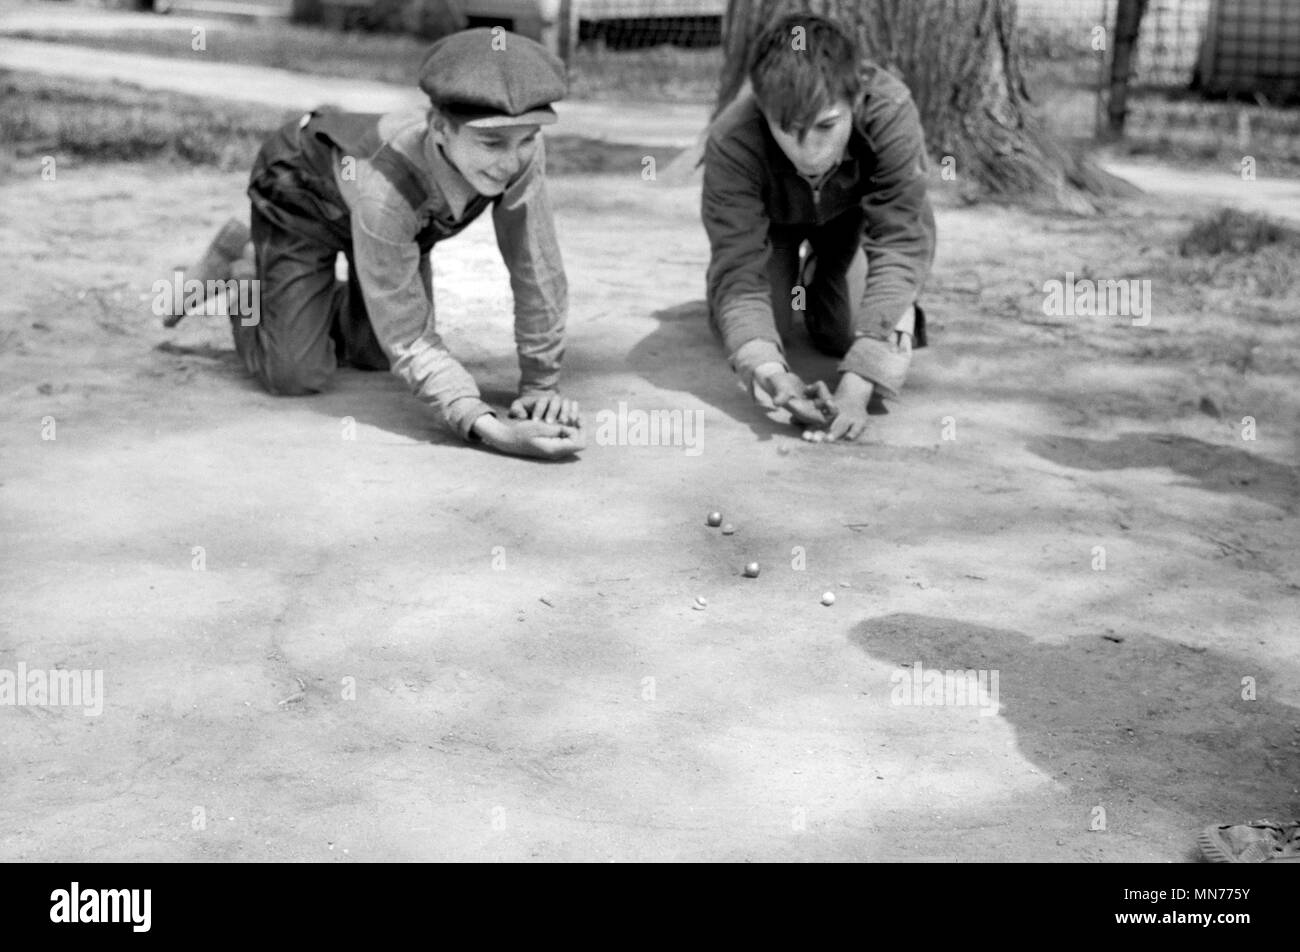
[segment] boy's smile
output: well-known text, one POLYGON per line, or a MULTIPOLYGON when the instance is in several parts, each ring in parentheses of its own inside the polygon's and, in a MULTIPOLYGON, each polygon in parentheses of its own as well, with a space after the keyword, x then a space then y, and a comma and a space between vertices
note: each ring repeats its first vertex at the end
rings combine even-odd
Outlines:
POLYGON ((848 100, 839 100, 818 113, 808 128, 784 130, 765 116, 765 120, 773 137, 783 152, 802 176, 815 179, 824 176, 842 161, 852 130, 852 110, 848 100))
POLYGON ((479 128, 465 124, 454 130, 446 120, 435 120, 430 127, 430 135, 454 167, 479 194, 489 197, 498 196, 532 159, 540 127, 536 124, 479 128))

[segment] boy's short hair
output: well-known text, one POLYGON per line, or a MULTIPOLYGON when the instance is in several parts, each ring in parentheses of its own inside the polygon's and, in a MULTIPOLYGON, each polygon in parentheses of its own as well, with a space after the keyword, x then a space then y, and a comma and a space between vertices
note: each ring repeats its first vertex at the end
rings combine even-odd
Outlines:
POLYGON ((764 114, 782 130, 806 130, 820 113, 841 98, 855 104, 862 88, 861 63, 863 56, 852 34, 833 20, 813 14, 793 14, 782 17, 761 33, 755 43, 750 62, 749 77, 756 101, 764 114))
POLYGON ((431 104, 428 109, 428 121, 431 128, 440 122, 444 124, 453 135, 459 132, 464 121, 455 111, 436 104, 431 104))

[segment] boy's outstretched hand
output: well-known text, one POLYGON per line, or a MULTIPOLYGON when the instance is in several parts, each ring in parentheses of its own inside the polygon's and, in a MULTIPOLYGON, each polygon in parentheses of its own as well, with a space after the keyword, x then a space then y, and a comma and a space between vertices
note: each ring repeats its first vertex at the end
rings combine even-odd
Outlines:
POLYGON ((754 372, 754 381, 769 394, 775 406, 787 410, 791 415, 793 422, 807 426, 825 426, 833 420, 838 411, 828 387, 821 381, 808 385, 796 374, 786 370, 778 363, 760 365, 754 372))
POLYGON ((520 419, 501 420, 489 414, 484 414, 473 424, 473 430, 487 446, 505 454, 541 459, 564 459, 575 455, 586 446, 585 433, 580 427, 534 419, 520 419))
POLYGON ((559 393, 551 391, 525 394, 516 399, 510 406, 508 416, 513 419, 528 419, 550 423, 558 423, 565 426, 580 427, 581 423, 578 402, 561 397, 559 393))

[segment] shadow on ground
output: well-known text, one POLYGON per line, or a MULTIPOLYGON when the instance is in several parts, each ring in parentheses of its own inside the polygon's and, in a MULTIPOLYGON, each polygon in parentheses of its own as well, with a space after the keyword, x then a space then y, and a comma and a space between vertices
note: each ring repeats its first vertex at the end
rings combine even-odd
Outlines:
MULTIPOLYGON (((740 425, 747 426, 758 440, 770 440, 776 435, 797 435, 784 411, 765 410, 747 396, 730 366, 722 345, 709 328, 706 301, 696 300, 656 311, 652 315, 659 323, 658 328, 638 342, 628 354, 627 362, 639 375, 659 389, 691 393, 740 425), (701 374, 699 361, 680 359, 682 354, 704 355, 708 370, 701 374)), ((837 378, 837 360, 814 350, 805 330, 800 325, 787 343, 786 356, 792 370, 806 381, 823 380, 833 389, 837 378)), ((882 402, 873 400, 871 411, 874 415, 888 413, 882 402)))
POLYGON ((1107 441, 1063 436, 1042 436, 1029 441, 1029 449, 1041 457, 1063 466, 1090 471, 1116 470, 1130 468, 1165 468, 1189 478, 1188 485, 1215 492, 1242 494, 1293 513, 1300 498, 1300 470, 1253 454, 1244 449, 1213 444, 1181 435, 1152 432, 1130 432, 1107 441))
MULTIPOLYGON (((272 408, 299 408, 305 403, 313 412, 341 421, 350 416, 358 425, 372 427, 422 443, 461 444, 459 436, 436 424, 426 405, 413 397, 399 381, 387 372, 340 367, 331 378, 328 389, 320 393, 294 397, 277 397, 265 393, 243 366, 233 348, 221 348, 206 344, 189 346, 164 341, 153 350, 172 356, 198 358, 209 361, 208 368, 239 390, 259 394, 267 400, 272 408)), ((507 407, 509 402, 503 394, 485 393, 484 399, 507 407)))
POLYGON ((874 659, 908 668, 920 662, 923 669, 997 671, 1000 713, 1015 729, 1019 751, 1056 781, 1084 792, 1095 790, 1114 827, 1125 823, 1125 814, 1156 807, 1184 814, 1189 829, 1268 816, 1300 816, 1300 709, 1268 699, 1280 679, 1300 677, 1300 672, 1270 665, 1267 669, 1233 656, 1142 634, 1108 634, 1075 638, 1060 644, 1043 643, 1019 632, 924 615, 900 613, 863 621, 850 633, 850 640, 874 659), (1243 678, 1253 678, 1256 700, 1243 700, 1243 678))

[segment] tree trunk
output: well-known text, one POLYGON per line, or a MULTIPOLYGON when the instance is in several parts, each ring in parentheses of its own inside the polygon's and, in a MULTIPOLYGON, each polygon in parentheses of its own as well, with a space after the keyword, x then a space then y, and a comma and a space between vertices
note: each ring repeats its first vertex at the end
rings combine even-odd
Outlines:
POLYGON ((724 61, 715 116, 745 88, 748 61, 755 37, 775 18, 793 12, 813 12, 832 17, 855 31, 868 56, 901 77, 909 87, 920 113, 931 156, 953 171, 965 196, 1019 202, 1086 214, 1098 211, 1105 197, 1133 195, 1136 189, 1069 150, 1046 134, 1029 109, 1029 98, 1020 66, 1015 26, 1016 0, 729 0, 723 27, 724 61))
POLYGON ((1122 138, 1128 111, 1128 92, 1133 70, 1133 57, 1140 30, 1141 21, 1148 5, 1148 0, 1119 0, 1116 17, 1111 64, 1107 115, 1109 136, 1114 139, 1122 138))

